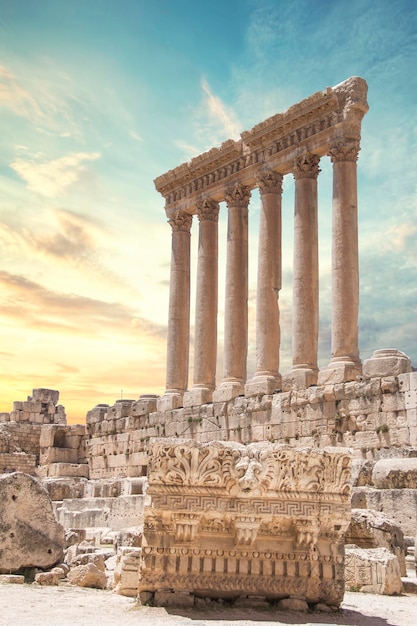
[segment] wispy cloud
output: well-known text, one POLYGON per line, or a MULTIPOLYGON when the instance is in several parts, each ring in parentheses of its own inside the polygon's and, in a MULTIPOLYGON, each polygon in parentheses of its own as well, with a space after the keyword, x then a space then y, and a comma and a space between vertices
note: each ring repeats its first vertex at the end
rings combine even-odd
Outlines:
POLYGON ((27 119, 39 121, 43 117, 43 113, 36 100, 22 85, 17 78, 8 70, 4 67, 0 65, 0 106, 8 109, 16 115, 27 119))
MULTIPOLYGON (((202 97, 199 105, 194 113, 195 134, 198 145, 197 153, 219 144, 228 139, 238 139, 243 128, 232 108, 224 103, 221 98, 214 93, 206 78, 204 76, 201 80, 202 97)), ((187 142, 177 141, 177 145, 181 145, 185 148, 194 151, 194 147, 187 142)))
POLYGON ((41 160, 41 155, 29 155, 29 158, 19 158, 10 164, 11 168, 26 182, 29 189, 49 198, 55 198, 62 195, 66 192, 67 188, 77 182, 82 174, 86 169, 85 162, 96 160, 102 156, 97 152, 90 153, 80 152, 74 152, 57 159, 49 160, 41 160))

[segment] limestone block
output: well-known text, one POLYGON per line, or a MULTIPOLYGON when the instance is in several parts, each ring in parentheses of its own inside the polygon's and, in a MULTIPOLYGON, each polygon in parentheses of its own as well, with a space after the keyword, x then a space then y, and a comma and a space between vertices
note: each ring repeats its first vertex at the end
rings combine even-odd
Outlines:
POLYGON ((347 531, 345 540, 347 544, 354 544, 361 548, 370 548, 385 547, 399 559, 401 575, 406 576, 406 564, 405 560, 406 552, 406 544, 404 539, 404 535, 400 527, 391 519, 387 517, 384 513, 368 509, 352 509, 351 516, 351 522, 347 531))
POLYGON ((55 586, 59 584, 60 579, 65 578, 65 574, 63 568, 57 567, 47 572, 40 572, 35 575, 35 583, 36 583, 42 586, 55 586))
POLYGON ((24 584, 25 580, 24 576, 22 575, 10 574, 0 574, 0 584, 24 584))
POLYGON ((0 572, 14 572, 23 567, 32 567, 47 568, 52 566, 63 558, 64 530, 62 526, 56 522, 51 501, 46 491, 37 480, 27 474, 19 473, 0 475, 0 501, 2 505, 0 509, 0 572))
POLYGON ((346 546, 346 555, 345 582, 347 590, 352 590, 371 593, 389 595, 399 595, 402 591, 402 585, 400 567, 397 557, 385 548, 365 549, 350 546, 346 546))
POLYGON ((77 566, 71 569, 67 577, 69 584, 76 585, 82 587, 89 587, 101 589, 106 589, 107 585, 107 578, 105 572, 97 568, 92 562, 77 566))
POLYGON ((141 548, 129 547, 118 548, 116 559, 116 565, 114 571, 114 591, 119 594, 130 597, 136 597, 138 593, 137 587, 138 587, 141 552, 141 548))
POLYGON ((390 376, 397 376, 412 371, 411 362, 408 356, 403 352, 393 349, 387 349, 383 350, 376 350, 370 359, 364 361, 363 368, 363 375, 367 378, 390 376))
POLYGON ((41 413, 42 409, 42 403, 40 402, 31 401, 27 401, 22 403, 23 404, 23 408, 22 410, 26 413, 32 413, 37 414, 41 413))
POLYGON ((383 489, 399 489, 403 488, 410 489, 417 489, 417 458, 394 458, 390 459, 381 459, 375 463, 372 474, 372 481, 376 488, 383 489))
POLYGON ((154 593, 154 602, 170 604, 178 593, 185 593, 191 605, 190 588, 199 596, 217 598, 235 598, 243 596, 266 596, 272 599, 295 598, 313 605, 321 603, 338 606, 343 598, 344 586, 343 570, 344 556, 343 535, 349 523, 350 486, 351 482, 350 455, 346 449, 297 449, 267 442, 253 443, 247 446, 238 443, 217 441, 204 444, 188 441, 160 439, 151 443, 148 472, 150 504, 145 507, 139 587, 139 593, 154 593))
POLYGON ((54 445, 55 436, 59 427, 58 425, 43 425, 41 429, 39 443, 40 447, 43 448, 53 447, 54 445))
POLYGON ((36 388, 38 389, 33 389, 32 394, 32 398, 34 402, 47 403, 52 402, 55 406, 58 402, 59 398, 59 391, 41 388, 36 388))
POLYGON ((378 489, 367 487, 358 487, 353 488, 352 501, 354 507, 359 508, 365 508, 383 511, 390 518, 396 522, 403 532, 405 536, 415 536, 417 513, 417 489, 378 489))

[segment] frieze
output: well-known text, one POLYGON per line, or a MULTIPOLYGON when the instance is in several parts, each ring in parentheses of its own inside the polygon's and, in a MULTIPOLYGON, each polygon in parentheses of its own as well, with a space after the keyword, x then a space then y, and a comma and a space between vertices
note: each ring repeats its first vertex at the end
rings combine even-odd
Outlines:
POLYGON ((303 578, 274 577, 266 576, 262 577, 249 575, 227 575, 206 574, 196 575, 164 574, 162 581, 159 574, 144 570, 139 583, 139 591, 151 590, 162 587, 174 590, 190 589, 199 590, 211 590, 224 592, 231 591, 260 594, 260 593, 284 597, 290 594, 305 594, 307 583, 307 579, 303 578))
POLYGON ((247 446, 230 442, 216 442, 207 444, 185 441, 162 439, 152 444, 152 453, 148 468, 151 489, 163 484, 165 489, 179 485, 183 494, 186 487, 213 487, 218 491, 240 497, 261 495, 267 492, 275 492, 276 497, 283 497, 286 491, 293 494, 316 493, 329 493, 328 485, 331 485, 330 494, 349 495, 351 487, 351 469, 350 452, 339 447, 337 455, 329 449, 307 449, 299 451, 282 444, 273 444, 268 442, 254 443, 247 446))

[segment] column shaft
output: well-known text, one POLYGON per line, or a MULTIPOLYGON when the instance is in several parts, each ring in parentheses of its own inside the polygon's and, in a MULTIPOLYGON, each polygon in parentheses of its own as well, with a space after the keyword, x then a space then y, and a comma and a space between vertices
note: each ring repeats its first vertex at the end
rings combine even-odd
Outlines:
POLYGON ((282 226, 281 219, 282 175, 273 171, 266 171, 261 174, 257 181, 261 196, 258 257, 256 320, 256 371, 253 379, 245 385, 245 395, 269 394, 281 386, 281 378, 279 372, 280 331, 279 316, 279 305, 278 301, 282 278, 281 237, 282 226))
POLYGON ((167 367, 165 400, 161 409, 175 408, 182 405, 182 396, 187 387, 188 377, 189 353, 190 298, 190 230, 192 222, 192 215, 179 211, 168 221, 172 228, 172 237, 171 260, 169 310, 167 348, 167 367))
POLYGON ((243 393, 246 376, 246 369, 248 334, 248 207, 250 196, 250 190, 241 184, 237 183, 225 193, 225 197, 228 207, 227 259, 226 264, 225 324, 224 339, 224 377, 220 386, 213 395, 215 401, 227 400, 243 393))
POLYGON ((197 279, 195 325, 194 356, 194 382, 192 390, 186 393, 184 399, 184 406, 197 406, 211 401, 213 391, 215 387, 217 348, 217 317, 218 295, 218 220, 219 204, 207 198, 201 201, 197 208, 197 214, 199 221, 199 233, 197 279))
POLYGON ((329 366, 320 372, 319 382, 341 382, 353 380, 361 373, 361 365, 359 357, 358 338, 359 282, 357 203, 357 160, 359 149, 359 141, 339 142, 328 151, 333 164, 332 265, 332 358, 329 366))
POLYGON ((319 310, 318 238, 317 193, 317 178, 319 171, 319 156, 305 152, 295 160, 293 172, 295 180, 294 226, 293 296, 292 331, 292 370, 285 379, 285 388, 305 388, 317 383, 317 365, 319 310))

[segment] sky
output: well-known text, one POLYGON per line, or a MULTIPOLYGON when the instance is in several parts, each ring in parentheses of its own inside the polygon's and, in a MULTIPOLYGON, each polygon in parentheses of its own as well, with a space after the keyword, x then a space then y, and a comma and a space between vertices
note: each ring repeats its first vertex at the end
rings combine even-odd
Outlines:
MULTIPOLYGON (((362 361, 370 357, 375 349, 396 348, 407 353, 417 367, 417 2, 409 0, 239 0, 0 0, 0 411, 10 411, 14 400, 23 400, 37 387, 59 389, 69 423, 82 422, 93 405, 150 393, 163 394, 165 377, 171 230, 165 219, 164 200, 153 186, 154 178, 251 127, 314 93, 356 75, 367 80, 370 110, 363 120, 358 171, 360 275, 359 345, 362 361)), ((327 157, 321 159, 319 181, 320 311, 319 366, 330 361, 331 164, 327 157)), ((294 187, 292 176, 283 178, 283 287, 280 297, 282 334, 281 374, 288 372, 291 364, 291 294, 294 187)), ((249 211, 249 334, 248 379, 254 373, 257 236, 260 196, 253 190, 249 211)), ((221 381, 227 208, 222 203, 219 221, 219 325, 218 376, 221 381)), ((192 228, 192 311, 193 321, 198 223, 192 228)))

